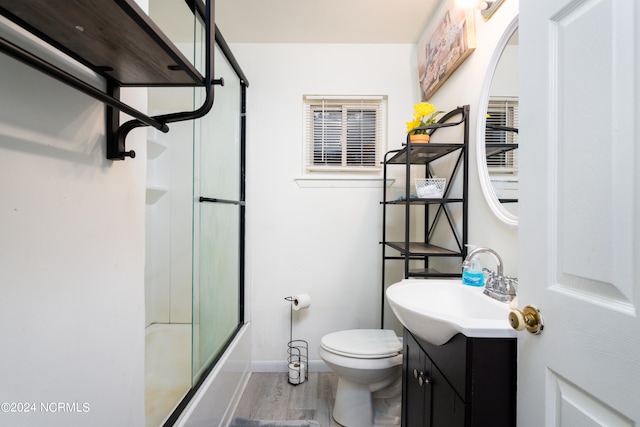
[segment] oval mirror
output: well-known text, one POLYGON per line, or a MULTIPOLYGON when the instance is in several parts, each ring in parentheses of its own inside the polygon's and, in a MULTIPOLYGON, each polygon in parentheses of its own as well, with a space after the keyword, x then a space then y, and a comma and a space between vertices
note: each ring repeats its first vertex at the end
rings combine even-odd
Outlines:
POLYGON ((507 28, 498 43, 488 68, 481 94, 476 141, 476 152, 480 183, 486 200, 491 209, 500 220, 511 226, 517 226, 518 192, 518 73, 517 65, 518 37, 518 21, 517 16, 507 28))

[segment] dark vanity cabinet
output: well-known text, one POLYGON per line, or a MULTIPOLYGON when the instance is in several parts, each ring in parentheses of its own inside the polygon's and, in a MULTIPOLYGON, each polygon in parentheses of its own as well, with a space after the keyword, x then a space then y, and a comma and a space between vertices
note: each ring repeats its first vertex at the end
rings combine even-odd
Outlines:
POLYGON ((414 336, 405 328, 404 339, 402 427, 512 427, 516 425, 516 338, 468 338, 461 334, 456 335, 444 345, 436 346, 414 336))

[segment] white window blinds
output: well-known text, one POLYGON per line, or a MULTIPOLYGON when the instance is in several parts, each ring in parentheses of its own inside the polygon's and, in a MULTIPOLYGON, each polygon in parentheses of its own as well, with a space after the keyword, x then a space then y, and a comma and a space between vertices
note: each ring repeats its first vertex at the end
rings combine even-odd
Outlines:
POLYGON ((347 98, 331 98, 306 96, 305 101, 305 156, 306 170, 310 172, 345 171, 377 171, 381 170, 380 161, 380 156, 384 146, 383 142, 386 114, 386 101, 384 97, 375 97, 351 99, 347 98))

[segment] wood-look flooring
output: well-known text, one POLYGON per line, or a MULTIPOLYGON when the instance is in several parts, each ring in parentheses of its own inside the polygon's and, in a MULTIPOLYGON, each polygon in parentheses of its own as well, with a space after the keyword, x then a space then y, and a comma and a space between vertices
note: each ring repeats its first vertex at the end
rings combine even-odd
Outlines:
POLYGON ((250 419, 273 420, 316 420, 324 427, 341 427, 332 419, 332 413, 338 379, 335 373, 308 373, 308 380, 302 384, 295 386, 288 383, 287 373, 253 373, 251 376, 233 417, 240 417, 250 419))

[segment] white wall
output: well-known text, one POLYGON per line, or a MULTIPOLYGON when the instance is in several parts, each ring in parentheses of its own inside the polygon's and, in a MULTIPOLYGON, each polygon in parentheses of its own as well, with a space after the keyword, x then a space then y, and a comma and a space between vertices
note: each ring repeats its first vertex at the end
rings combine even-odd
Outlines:
POLYGON ((502 53, 498 66, 496 68, 494 77, 490 92, 490 96, 503 97, 518 97, 518 45, 507 45, 502 53))
MULTIPOLYGON (((0 402, 35 403, 35 413, 4 413, 0 413, 0 424, 20 426, 144 426, 144 199, 145 162, 138 159, 115 163, 105 158, 104 107, 86 96, 0 53, 0 212, 0 323, 2 342, 0 402), (40 405, 57 409, 58 403, 69 404, 65 412, 45 413, 40 405)), ((137 130, 128 137, 128 146, 144 158, 145 146, 139 142, 145 132, 137 130)), ((4 20, 0 24, 0 37, 12 33, 4 20)), ((83 78, 98 81, 84 73, 83 78)), ((144 95, 136 102, 144 104, 144 95)))
POLYGON ((316 350, 323 335, 331 331, 348 328, 378 328, 380 323, 380 296, 381 182, 354 183, 302 182, 295 180, 302 177, 303 95, 388 95, 389 148, 398 148, 404 139, 405 123, 410 119, 417 85, 410 64, 415 62, 413 45, 233 44, 232 50, 249 79, 247 125, 247 200, 248 232, 247 289, 250 296, 253 333, 253 359, 258 369, 268 369, 286 359, 286 344, 289 340, 290 306, 283 297, 308 291, 313 300, 311 308, 294 319, 294 338, 309 340, 310 359, 318 359, 316 350))
MULTIPOLYGON (((517 276, 517 228, 508 226, 498 220, 490 209, 483 195, 478 178, 475 147, 477 121, 480 110, 478 105, 487 69, 496 45, 507 27, 517 15, 518 7, 518 0, 505 0, 504 4, 497 10, 490 20, 485 22, 477 11, 475 16, 476 36, 476 49, 435 94, 429 101, 441 109, 449 110, 459 104, 467 104, 471 105, 470 126, 469 211, 469 244, 488 247, 497 251, 503 259, 505 275, 517 276)), ((494 268, 491 259, 487 258, 486 268, 494 268)))
MULTIPOLYGON (((280 369, 286 356, 286 343, 289 339, 289 307, 283 297, 307 291, 314 298, 311 309, 294 315, 294 338, 309 340, 310 360, 318 360, 317 349, 321 335, 341 328, 379 328, 381 271, 380 251, 381 227, 380 188, 306 188, 295 180, 302 176, 302 97, 306 94, 372 94, 389 96, 389 149, 399 147, 404 138, 405 124, 411 117, 413 104, 419 101, 415 52, 415 45, 363 45, 234 44, 231 48, 252 83, 248 90, 248 241, 247 286, 250 297, 253 334, 252 359, 256 370, 280 369)), ((484 199, 478 182, 475 161, 475 131, 481 87, 489 61, 500 36, 517 12, 517 0, 507 0, 487 23, 477 14, 477 49, 430 101, 445 111, 464 104, 471 104, 470 197, 469 241, 473 244, 493 247, 504 257, 506 274, 516 274, 516 247, 517 231, 504 225, 494 217, 484 199)))
MULTIPOLYGON (((65 414, 0 414, 20 425, 143 426, 144 318, 144 233, 145 167, 142 161, 111 162, 104 159, 103 106, 3 55, 0 88, 0 194, 0 281, 3 291, 0 314, 4 334, 1 401, 89 403, 90 412, 65 414)), ((252 360, 267 367, 284 361, 289 333, 289 308, 284 296, 308 291, 314 300, 311 309, 294 319, 294 338, 308 339, 313 360, 321 336, 334 329, 379 327, 381 208, 379 204, 381 188, 372 187, 308 188, 295 182, 302 174, 302 95, 307 94, 380 94, 389 96, 389 148, 399 147, 418 95, 414 45, 290 45, 236 44, 231 47, 252 84, 248 90, 248 289, 252 327, 252 360), (329 55, 338 58, 329 64, 329 55)), ((507 0, 487 24, 477 18, 477 49, 430 101, 445 110, 467 103, 472 105, 471 125, 475 126, 480 87, 494 45, 517 9, 516 0, 507 0)), ((471 164, 470 242, 495 248, 504 256, 507 273, 513 274, 516 263, 516 231, 497 222, 486 205, 471 164)), ((144 159, 143 131, 132 132, 127 143, 144 159)))

